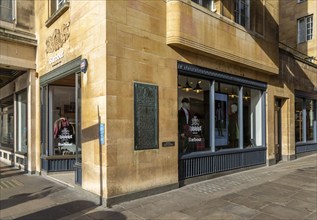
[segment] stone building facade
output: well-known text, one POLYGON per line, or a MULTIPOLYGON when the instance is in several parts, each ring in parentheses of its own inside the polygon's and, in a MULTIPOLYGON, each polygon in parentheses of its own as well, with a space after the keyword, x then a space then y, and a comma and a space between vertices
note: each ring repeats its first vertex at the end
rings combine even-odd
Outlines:
POLYGON ((34 5, 34 1, 1 1, 0 8, 0 126, 0 160, 9 164, 13 164, 29 171, 35 171, 36 167, 36 160, 38 153, 35 147, 37 132, 36 127, 31 124, 38 122, 37 113, 36 102, 35 98, 37 93, 36 54, 36 49, 37 41, 35 36, 34 5))
MULTIPOLYGON (((289 43, 290 36, 285 36, 283 28, 280 10, 282 2, 267 0, 252 1, 242 0, 230 1, 224 0, 204 1, 200 0, 102 1, 48 1, 34 1, 35 18, 35 33, 37 38, 36 75, 36 92, 32 97, 36 102, 34 124, 36 139, 32 148, 35 154, 33 171, 40 173, 75 170, 75 182, 84 189, 101 196, 108 205, 124 200, 176 188, 195 180, 212 178, 214 174, 243 168, 276 163, 281 160, 295 159, 297 154, 316 150, 317 141, 316 108, 317 67, 314 62, 296 54, 305 52, 289 43), (294 140, 299 134, 307 139, 294 140), (295 106, 299 101, 301 108, 295 106)), ((312 56, 317 34, 314 27, 311 39, 307 40, 307 56, 312 56)), ((316 25, 316 12, 307 11, 314 14, 312 23, 316 25)), ((308 1, 299 4, 312 4, 308 1)))

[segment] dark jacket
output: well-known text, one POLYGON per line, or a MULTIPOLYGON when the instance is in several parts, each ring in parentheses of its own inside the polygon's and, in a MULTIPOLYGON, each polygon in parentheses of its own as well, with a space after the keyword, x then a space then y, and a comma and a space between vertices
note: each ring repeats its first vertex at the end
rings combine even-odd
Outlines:
POLYGON ((184 125, 189 125, 192 118, 191 112, 188 110, 189 115, 188 124, 186 122, 186 115, 184 110, 182 109, 184 108, 180 108, 178 112, 178 130, 179 134, 185 133, 184 129, 186 126, 184 125))

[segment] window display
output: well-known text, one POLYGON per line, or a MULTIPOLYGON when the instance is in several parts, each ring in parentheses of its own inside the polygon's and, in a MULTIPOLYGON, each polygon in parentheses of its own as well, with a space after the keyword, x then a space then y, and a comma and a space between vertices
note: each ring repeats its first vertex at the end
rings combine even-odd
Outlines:
POLYGON ((179 139, 179 149, 180 153, 188 153, 192 152, 209 150, 209 94, 210 86, 208 81, 206 81, 188 77, 179 76, 179 90, 178 94, 179 100, 178 123, 179 139))
POLYGON ((217 82, 215 84, 215 128, 215 142, 216 150, 231 148, 236 148, 238 147, 240 131, 238 119, 238 95, 239 87, 233 85, 217 82))
POLYGON ((17 95, 17 112, 18 116, 17 121, 18 125, 17 126, 17 151, 19 152, 26 153, 27 151, 27 92, 25 91, 17 95))
POLYGON ((49 116, 50 118, 50 124, 49 151, 49 155, 67 155, 76 153, 76 141, 75 134, 76 136, 75 125, 75 87, 57 86, 50 86, 49 88, 50 112, 49 116))
POLYGON ((178 119, 179 147, 180 154, 185 154, 200 151, 216 151, 242 148, 247 147, 263 147, 265 143, 263 117, 265 117, 263 111, 263 94, 262 90, 249 88, 245 86, 241 86, 228 83, 220 82, 216 80, 204 80, 197 78, 179 75, 178 80, 178 100, 179 104, 178 119))
POLYGON ((250 147, 261 146, 262 144, 262 108, 261 95, 262 97, 261 91, 244 87, 243 90, 243 118, 244 124, 243 122, 244 146, 246 147, 250 147))

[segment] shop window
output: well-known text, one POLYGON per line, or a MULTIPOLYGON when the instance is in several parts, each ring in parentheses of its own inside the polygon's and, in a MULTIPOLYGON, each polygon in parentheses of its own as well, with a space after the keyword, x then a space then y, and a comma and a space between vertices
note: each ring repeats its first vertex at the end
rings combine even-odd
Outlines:
POLYGON ((313 15, 309 15, 311 16, 308 16, 298 19, 298 43, 302 43, 312 39, 313 37, 313 15))
POLYGON ((314 124, 316 120, 315 118, 314 120, 314 104, 313 100, 306 100, 306 140, 309 141, 313 141, 314 139, 314 124))
POLYGON ((18 94, 17 97, 17 151, 22 153, 26 153, 27 151, 27 92, 25 91, 23 92, 18 94))
POLYGON ((238 148, 239 146, 239 140, 240 130, 238 116, 239 114, 238 109, 238 101, 239 87, 234 85, 215 82, 215 104, 214 102, 215 109, 215 150, 238 148))
POLYGON ((76 141, 75 137, 76 133, 75 128, 75 88, 67 86, 57 86, 49 86, 49 107, 50 105, 49 114, 49 155, 67 155, 76 153, 76 141))
POLYGON ((5 101, 3 101, 5 105, 1 108, 0 117, 0 130, 1 128, 0 139, 1 147, 8 147, 13 148, 14 142, 14 112, 13 101, 13 97, 9 98, 9 100, 5 101))
POLYGON ((303 99, 301 98, 295 98, 295 141, 298 142, 302 142, 303 140, 303 99))
POLYGON ((262 127, 263 129, 262 120, 262 94, 260 90, 257 90, 244 87, 243 90, 243 131, 244 145, 245 147, 249 147, 262 146, 262 127))
POLYGON ((210 102, 209 99, 210 85, 209 81, 189 77, 179 76, 178 81, 178 106, 179 104, 178 118, 179 149, 180 153, 188 153, 193 152, 210 150, 209 143, 209 106, 210 102))
POLYGON ((0 20, 8 22, 13 22, 15 19, 15 0, 0 0, 0 20))

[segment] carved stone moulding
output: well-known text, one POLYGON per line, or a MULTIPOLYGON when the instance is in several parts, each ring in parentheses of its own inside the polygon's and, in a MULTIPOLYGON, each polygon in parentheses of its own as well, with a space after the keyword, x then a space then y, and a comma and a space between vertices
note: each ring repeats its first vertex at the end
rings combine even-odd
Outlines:
POLYGON ((66 22, 68 23, 63 24, 61 28, 59 29, 55 29, 52 35, 49 36, 46 41, 46 53, 52 53, 60 49, 63 45, 68 39, 70 35, 70 22, 66 22))

